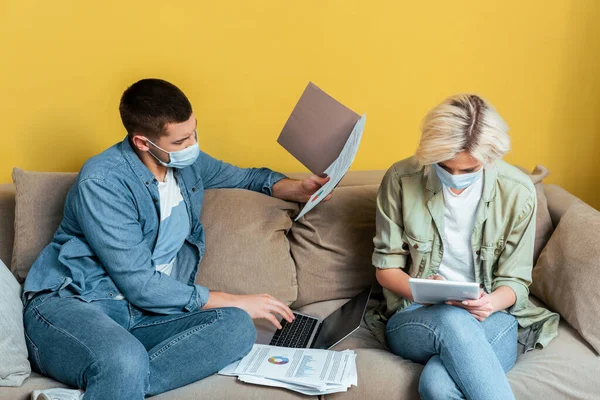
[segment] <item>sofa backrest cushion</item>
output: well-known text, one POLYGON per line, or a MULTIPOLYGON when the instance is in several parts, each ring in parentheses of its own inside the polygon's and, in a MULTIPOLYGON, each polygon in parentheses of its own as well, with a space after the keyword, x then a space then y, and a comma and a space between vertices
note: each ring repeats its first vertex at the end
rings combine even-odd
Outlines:
POLYGON ((371 262, 373 250, 373 238, 375 234, 375 213, 376 197, 379 185, 337 187, 331 200, 319 205, 293 224, 289 237, 292 256, 296 265, 298 277, 298 298, 293 307, 300 307, 318 301, 351 297, 375 282, 375 270, 371 262))
POLYGON ((522 168, 519 168, 530 177, 536 190, 537 203, 536 226, 536 231, 534 249, 534 266, 540 254, 551 236, 554 228, 548 207, 548 205, 544 190, 543 179, 549 175, 549 171, 544 166, 537 165, 531 173, 528 172, 522 168))
POLYGON ((290 246, 286 235, 293 224, 290 215, 298 211, 298 205, 258 193, 239 189, 214 189, 206 191, 201 219, 206 233, 206 253, 200 264, 196 282, 217 291, 222 291, 235 294, 258 294, 267 293, 289 304, 297 299, 297 282, 295 265, 290 256, 290 246))
POLYGON ((596 351, 600 354, 600 321, 598 314, 600 307, 600 296, 598 290, 600 286, 600 212, 582 202, 576 202, 571 205, 561 219, 555 231, 541 254, 532 276, 533 280, 530 289, 532 293, 568 321, 596 351))
POLYGON ((1 184, 0 187, 0 260, 3 260, 5 264, 10 270, 14 240, 15 201, 15 186, 12 184, 1 184))
POLYGON ((13 179, 16 188, 15 223, 15 228, 11 270, 19 282, 23 282, 29 270, 43 248, 51 242, 52 238, 62 219, 64 204, 67 194, 77 177, 77 173, 32 172, 14 168, 13 173, 13 179))

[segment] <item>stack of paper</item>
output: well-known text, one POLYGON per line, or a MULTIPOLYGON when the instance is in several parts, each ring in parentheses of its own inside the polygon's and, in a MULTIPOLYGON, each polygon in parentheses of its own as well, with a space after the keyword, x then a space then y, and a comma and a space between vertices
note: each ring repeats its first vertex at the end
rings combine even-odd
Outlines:
POLYGON ((249 354, 242 359, 224 368, 218 373, 224 375, 237 376, 239 380, 249 383, 284 388, 308 395, 320 395, 347 391, 352 385, 357 386, 356 354, 353 350, 338 351, 307 349, 287 348, 255 344, 249 354))

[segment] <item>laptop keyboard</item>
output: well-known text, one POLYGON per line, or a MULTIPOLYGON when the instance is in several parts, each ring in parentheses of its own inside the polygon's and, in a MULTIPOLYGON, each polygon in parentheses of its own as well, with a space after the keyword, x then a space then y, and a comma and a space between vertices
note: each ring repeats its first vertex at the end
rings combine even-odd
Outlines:
POLYGON ((310 339, 312 333, 318 321, 318 319, 294 313, 296 319, 291 323, 284 319, 281 320, 282 329, 276 331, 269 345, 284 347, 299 348, 306 348, 310 339))

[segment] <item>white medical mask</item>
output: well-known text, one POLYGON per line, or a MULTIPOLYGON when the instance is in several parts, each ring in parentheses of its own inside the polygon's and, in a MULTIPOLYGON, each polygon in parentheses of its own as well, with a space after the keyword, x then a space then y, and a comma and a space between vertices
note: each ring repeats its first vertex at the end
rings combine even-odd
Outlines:
POLYGON ((169 155, 169 160, 168 164, 161 160, 151 152, 149 152, 159 163, 166 167, 179 168, 183 168, 192 165, 197 159, 199 157, 200 151, 197 141, 197 132, 193 131, 197 142, 182 150, 174 152, 169 152, 163 149, 146 138, 144 138, 147 142, 147 143, 151 144, 158 149, 169 155))
POLYGON ((453 189, 460 190, 465 189, 479 179, 483 174, 483 167, 478 170, 478 171, 471 173, 454 175, 450 173, 443 168, 436 164, 432 164, 441 182, 448 187, 453 189))

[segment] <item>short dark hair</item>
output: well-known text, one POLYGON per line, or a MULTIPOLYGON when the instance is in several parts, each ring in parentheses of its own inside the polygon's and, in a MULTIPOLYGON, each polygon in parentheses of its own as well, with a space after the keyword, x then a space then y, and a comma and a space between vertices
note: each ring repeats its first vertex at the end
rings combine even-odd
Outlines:
POLYGON ((176 86, 166 81, 159 79, 144 79, 135 83, 126 89, 121 98, 119 108, 122 122, 130 137, 137 133, 141 133, 154 138, 159 137, 165 133, 164 128, 168 123, 179 123, 187 121, 193 112, 191 104, 183 92, 176 86))

